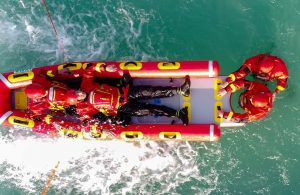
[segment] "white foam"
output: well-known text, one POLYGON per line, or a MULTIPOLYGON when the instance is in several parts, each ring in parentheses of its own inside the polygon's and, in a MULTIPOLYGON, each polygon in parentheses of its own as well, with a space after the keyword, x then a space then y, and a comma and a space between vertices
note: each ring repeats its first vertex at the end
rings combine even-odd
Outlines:
POLYGON ((19 1, 23 8, 25 8, 25 5, 23 1, 21 0, 19 0, 19 1))
MULTIPOLYGON (((55 178, 52 182, 51 187, 62 194, 76 188, 79 194, 85 194, 89 192, 93 194, 123 194, 137 190, 144 194, 149 190, 154 193, 176 193, 176 187, 194 178, 210 186, 216 181, 217 175, 214 171, 203 174, 196 163, 200 153, 187 143, 169 142, 152 142, 130 143, 119 141, 93 141, 58 139, 53 139, 43 136, 37 136, 12 130, 8 135, 0 137, 0 162, 4 174, 0 174, 0 181, 7 181, 35 194, 39 194, 56 164, 60 162, 55 178)), ((154 17, 154 11, 140 9, 122 1, 114 3, 108 0, 104 2, 98 1, 94 4, 97 11, 76 9, 75 4, 69 6, 60 3, 55 5, 56 10, 50 10, 61 41, 69 60, 107 60, 111 59, 126 60, 143 60, 152 59, 158 55, 152 44, 150 35, 140 36, 146 31, 145 27, 154 17), (78 11, 68 17, 65 11, 78 11), (87 24, 86 17, 92 25, 87 24), (72 17, 77 17, 73 21, 72 17)), ((13 53, 16 49, 21 48, 23 52, 31 52, 42 53, 40 59, 27 59, 26 63, 42 65, 39 60, 53 64, 62 62, 61 54, 50 22, 47 15, 41 16, 39 10, 43 9, 41 1, 37 0, 30 2, 19 0, 24 12, 14 17, 7 17, 5 11, 0 12, 4 19, 0 21, 0 41, 8 45, 9 53, 13 53)))
POLYGON ((108 194, 112 192, 122 193, 131 192, 137 188, 144 190, 149 186, 160 183, 160 191, 165 192, 174 191, 177 186, 193 178, 205 181, 210 180, 209 176, 201 176, 196 163, 197 152, 188 143, 168 142, 141 142, 137 143, 118 141, 90 141, 80 140, 58 139, 57 140, 45 137, 37 137, 33 135, 21 136, 20 133, 9 139, 0 139, 0 164, 4 165, 6 173, 0 176, 1 181, 6 180, 16 184, 22 188, 37 193, 42 186, 37 187, 36 184, 45 185, 51 171, 59 161, 60 163, 55 178, 52 182, 52 187, 58 191, 62 190, 66 190, 73 187, 82 192, 100 192, 104 194, 108 194))

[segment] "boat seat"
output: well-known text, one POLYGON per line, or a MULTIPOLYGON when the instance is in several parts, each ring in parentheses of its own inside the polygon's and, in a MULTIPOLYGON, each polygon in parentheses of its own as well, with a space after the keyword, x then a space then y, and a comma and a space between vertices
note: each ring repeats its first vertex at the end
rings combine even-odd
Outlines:
POLYGON ((28 99, 25 93, 25 88, 20 88, 16 89, 13 89, 11 92, 11 108, 17 110, 26 110, 28 105, 28 99))

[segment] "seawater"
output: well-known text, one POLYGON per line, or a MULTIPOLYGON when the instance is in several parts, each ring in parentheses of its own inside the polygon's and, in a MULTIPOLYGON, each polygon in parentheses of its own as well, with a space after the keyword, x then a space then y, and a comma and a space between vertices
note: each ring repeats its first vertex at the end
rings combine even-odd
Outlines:
POLYGON ((222 75, 226 75, 239 68, 246 58, 261 53, 277 55, 285 60, 290 74, 288 88, 277 96, 273 110, 267 119, 239 128, 222 128, 222 138, 218 143, 174 142, 150 142, 130 143, 115 141, 91 141, 59 139, 55 140, 42 135, 37 135, 25 130, 10 129, 1 127, 0 148, 0 194, 40 194, 44 187, 54 167, 59 163, 55 176, 50 185, 48 194, 300 194, 300 105, 299 101, 300 27, 299 23, 300 11, 300 2, 296 0, 279 1, 279 0, 254 1, 234 0, 227 1, 189 0, 166 0, 162 1, 144 0, 100 0, 85 0, 46 1, 59 35, 59 40, 64 48, 65 56, 59 48, 50 22, 41 0, 13 0, 0 2, 0 72, 25 70, 35 67, 64 62, 64 56, 68 61, 93 60, 101 61, 116 60, 191 60, 214 59, 219 61, 222 75))

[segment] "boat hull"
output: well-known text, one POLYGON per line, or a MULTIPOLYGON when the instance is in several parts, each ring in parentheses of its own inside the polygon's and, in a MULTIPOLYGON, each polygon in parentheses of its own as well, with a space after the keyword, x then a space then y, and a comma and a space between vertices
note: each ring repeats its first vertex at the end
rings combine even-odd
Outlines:
POLYGON ((5 126, 27 128, 38 133, 43 133, 55 136, 76 137, 80 137, 86 139, 96 139, 100 140, 119 139, 128 141, 133 140, 157 140, 196 141, 218 141, 221 135, 220 130, 220 126, 221 120, 217 117, 216 110, 219 100, 216 96, 216 82, 218 78, 220 68, 218 62, 214 61, 191 61, 169 62, 76 62, 47 66, 36 68, 26 72, 18 73, 11 72, 0 74, 0 87, 2 91, 0 98, 1 103, 0 110, 0 124, 5 126), (89 129, 84 128, 80 129, 74 122, 74 128, 62 129, 58 129, 52 124, 47 124, 42 121, 35 121, 26 117, 27 99, 24 92, 24 88, 31 83, 33 78, 42 71, 47 73, 50 77, 55 72, 67 68, 74 73, 59 80, 63 82, 80 79, 88 64, 96 65, 96 77, 112 79, 121 77, 125 72, 131 75, 135 85, 172 86, 178 86, 182 84, 184 76, 189 75, 191 79, 191 95, 188 97, 179 96, 168 98, 158 98, 147 101, 150 103, 169 106, 175 109, 180 109, 187 106, 188 110, 190 123, 186 127, 178 120, 162 117, 149 116, 145 117, 132 117, 132 124, 125 126, 109 126, 101 125, 101 132, 97 126, 89 129), (117 66, 117 71, 113 73, 101 72, 101 66, 108 65, 113 64, 117 66))

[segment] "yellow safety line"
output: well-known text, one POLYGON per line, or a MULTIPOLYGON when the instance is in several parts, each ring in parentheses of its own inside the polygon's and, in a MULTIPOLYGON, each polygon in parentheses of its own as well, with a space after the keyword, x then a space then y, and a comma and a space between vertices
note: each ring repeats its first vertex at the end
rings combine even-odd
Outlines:
POLYGON ((46 195, 53 179, 54 179, 57 169, 60 163, 60 162, 59 160, 56 166, 55 166, 51 173, 45 186, 42 192, 42 195, 46 195))

